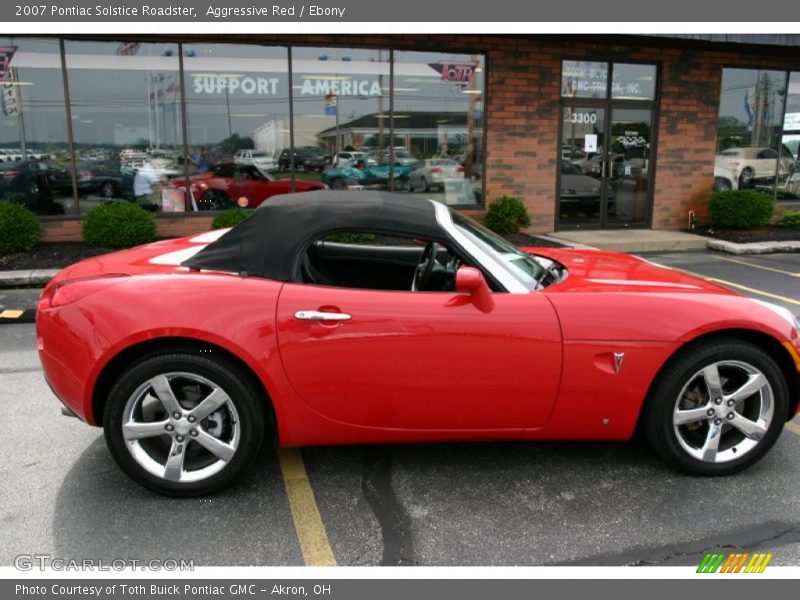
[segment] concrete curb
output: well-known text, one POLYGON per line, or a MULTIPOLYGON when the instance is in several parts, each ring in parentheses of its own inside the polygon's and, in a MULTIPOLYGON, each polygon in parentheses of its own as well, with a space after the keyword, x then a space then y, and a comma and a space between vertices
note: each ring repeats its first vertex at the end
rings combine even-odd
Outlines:
POLYGON ((0 271, 0 288, 13 288, 45 285, 60 269, 36 269, 32 270, 0 271))
POLYGON ((710 239, 708 242, 708 249, 736 255, 782 253, 780 252, 793 253, 800 252, 800 241, 781 241, 765 242, 743 243, 736 243, 722 240, 710 239))

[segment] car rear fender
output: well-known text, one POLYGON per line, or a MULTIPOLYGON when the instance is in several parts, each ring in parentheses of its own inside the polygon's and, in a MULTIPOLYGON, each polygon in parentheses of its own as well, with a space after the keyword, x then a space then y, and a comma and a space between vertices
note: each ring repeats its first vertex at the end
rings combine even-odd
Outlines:
POLYGON ((120 375, 131 365, 153 355, 177 351, 202 353, 206 356, 210 353, 233 366, 252 382, 263 394, 266 408, 276 424, 278 413, 269 390, 270 384, 269 368, 265 369, 245 350, 232 344, 228 340, 203 332, 149 331, 139 333, 120 342, 105 353, 95 366, 95 372, 92 378, 93 386, 87 386, 86 411, 87 423, 98 425, 102 424, 103 413, 108 394, 120 375))

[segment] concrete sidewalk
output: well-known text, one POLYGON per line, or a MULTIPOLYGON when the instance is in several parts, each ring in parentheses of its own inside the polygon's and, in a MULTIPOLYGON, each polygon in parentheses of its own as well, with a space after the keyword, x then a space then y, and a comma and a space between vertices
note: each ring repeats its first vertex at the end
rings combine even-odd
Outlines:
POLYGON ((22 270, 0 271, 0 288, 13 288, 35 286, 43 286, 57 273, 62 269, 36 269, 34 270, 22 270))
POLYGON ((629 229, 611 230, 560 231, 547 234, 547 236, 566 244, 579 247, 591 247, 622 252, 636 252, 690 251, 705 250, 708 244, 708 238, 680 231, 629 229))

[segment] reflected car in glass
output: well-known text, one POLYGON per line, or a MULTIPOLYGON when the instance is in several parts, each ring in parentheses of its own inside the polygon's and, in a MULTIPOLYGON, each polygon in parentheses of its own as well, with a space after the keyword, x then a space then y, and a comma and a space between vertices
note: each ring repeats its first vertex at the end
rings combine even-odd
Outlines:
POLYGON ((409 181, 412 191, 419 191, 424 192, 433 189, 444 190, 447 181, 455 181, 464 179, 464 167, 457 162, 451 159, 441 158, 435 159, 426 159, 417 162, 414 169, 409 175, 409 181))
MULTIPOLYGON (((221 210, 237 206, 253 208, 260 206, 264 201, 273 196, 292 192, 291 178, 276 178, 254 165, 242 165, 231 162, 221 162, 216 164, 207 172, 195 174, 189 178, 190 189, 197 205, 198 210, 221 210)), ((325 183, 295 179, 295 192, 327 189, 325 183)), ((168 181, 168 193, 177 190, 183 192, 186 187, 186 179, 178 177, 168 181)))
POLYGON ((777 173, 779 183, 785 181, 795 171, 795 159, 788 148, 781 146, 780 158, 776 149, 762 146, 754 146, 752 147, 739 147, 729 148, 718 153, 716 157, 715 166, 731 171, 740 188, 754 187, 758 182, 766 180, 767 185, 773 185, 777 173))

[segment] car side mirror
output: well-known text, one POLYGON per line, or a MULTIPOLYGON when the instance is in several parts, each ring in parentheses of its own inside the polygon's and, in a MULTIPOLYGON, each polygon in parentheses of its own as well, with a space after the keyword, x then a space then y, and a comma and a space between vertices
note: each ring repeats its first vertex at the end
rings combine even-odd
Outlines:
POLYGON ((487 313, 492 311, 494 307, 494 303, 491 291, 481 271, 473 267, 465 266, 460 266, 456 274, 455 282, 456 292, 465 292, 469 294, 473 304, 476 308, 482 312, 487 313))

